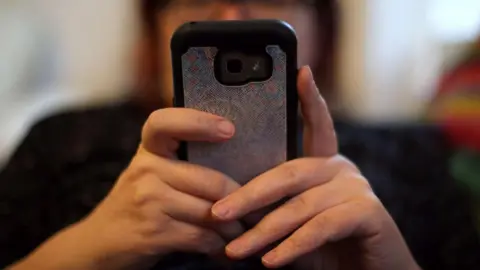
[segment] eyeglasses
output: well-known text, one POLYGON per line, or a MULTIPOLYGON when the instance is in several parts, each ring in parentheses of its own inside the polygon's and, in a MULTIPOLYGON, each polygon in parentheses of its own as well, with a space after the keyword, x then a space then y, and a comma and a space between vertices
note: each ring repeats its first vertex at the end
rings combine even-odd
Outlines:
POLYGON ((311 7, 315 4, 315 0, 171 0, 169 1, 164 1, 162 6, 164 10, 174 16, 174 18, 183 21, 190 21, 210 19, 213 14, 223 5, 233 5, 238 6, 241 10, 246 12, 250 18, 257 19, 280 19, 287 20, 297 8, 311 7))

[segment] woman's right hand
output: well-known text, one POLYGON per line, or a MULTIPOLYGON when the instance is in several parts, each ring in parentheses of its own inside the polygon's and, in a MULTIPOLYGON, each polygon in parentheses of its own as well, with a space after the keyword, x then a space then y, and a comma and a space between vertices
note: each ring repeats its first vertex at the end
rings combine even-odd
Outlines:
POLYGON ((224 224, 215 223, 211 217, 211 208, 213 204, 239 188, 238 184, 228 177, 213 170, 176 160, 175 155, 180 141, 196 141, 219 142, 227 140, 234 135, 234 125, 223 118, 217 116, 189 109, 169 108, 152 113, 143 128, 141 144, 136 155, 108 195, 89 216, 82 221, 56 236, 42 246, 22 263, 37 266, 34 262, 36 257, 44 261, 51 256, 59 256, 58 251, 67 250, 70 244, 62 242, 62 234, 65 241, 75 239, 78 243, 74 248, 85 249, 85 253, 73 252, 78 257, 86 257, 88 268, 101 269, 136 269, 147 262, 148 268, 164 255, 177 251, 194 252, 207 254, 222 251, 226 241, 231 240, 243 233, 243 229, 239 222, 224 224))

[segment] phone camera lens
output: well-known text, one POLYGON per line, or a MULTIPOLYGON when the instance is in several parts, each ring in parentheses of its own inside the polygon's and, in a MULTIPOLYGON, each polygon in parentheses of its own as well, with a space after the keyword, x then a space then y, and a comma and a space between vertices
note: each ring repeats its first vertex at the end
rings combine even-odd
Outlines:
POLYGON ((243 64, 241 60, 237 59, 231 59, 227 61, 227 71, 231 73, 241 73, 243 69, 243 64))

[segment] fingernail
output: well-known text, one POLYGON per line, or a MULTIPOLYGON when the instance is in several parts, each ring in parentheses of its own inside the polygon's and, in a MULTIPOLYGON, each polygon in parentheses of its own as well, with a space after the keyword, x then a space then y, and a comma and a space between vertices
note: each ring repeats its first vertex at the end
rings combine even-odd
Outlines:
POLYGON ((221 120, 217 125, 217 127, 220 133, 222 133, 222 135, 226 136, 230 137, 229 136, 233 135, 234 130, 234 126, 228 121, 224 120, 221 120))
POLYGON ((221 219, 225 219, 229 217, 230 211, 229 207, 223 202, 219 202, 212 207, 212 214, 217 217, 221 219))
POLYGON ((227 254, 230 258, 237 259, 242 259, 250 256, 253 255, 254 251, 251 245, 249 245, 248 240, 242 239, 239 238, 231 242, 227 245, 225 249, 227 254))
POLYGON ((273 252, 270 252, 264 256, 263 256, 262 260, 265 265, 268 266, 274 266, 276 258, 277 258, 276 252, 272 251, 273 252))
POLYGON ((231 257, 232 258, 238 258, 242 257, 242 253, 241 246, 235 241, 232 242, 226 246, 225 251, 226 249, 227 256, 231 257))

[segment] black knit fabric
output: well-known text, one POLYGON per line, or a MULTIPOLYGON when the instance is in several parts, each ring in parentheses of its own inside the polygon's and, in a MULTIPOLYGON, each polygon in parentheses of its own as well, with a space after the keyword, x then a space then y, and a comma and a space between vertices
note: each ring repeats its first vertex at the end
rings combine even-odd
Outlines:
MULTIPOLYGON (((0 269, 26 255, 55 232, 87 215, 108 192, 121 172, 126 168, 139 143, 141 127, 147 116, 130 103, 94 109, 69 112, 56 115, 39 122, 33 127, 8 164, 0 174, 0 269)), ((460 269, 480 269, 480 244, 475 230, 465 194, 457 188, 447 169, 447 162, 452 152, 440 132, 433 126, 375 127, 357 126, 338 121, 337 126, 341 152, 356 162, 371 182, 379 196, 397 222, 416 258, 425 270, 460 269)), ((202 270, 223 268, 205 256, 191 254, 172 254, 161 261, 154 269, 202 270)), ((259 260, 252 259, 236 263, 230 269, 263 269, 259 260)))

